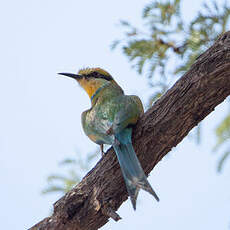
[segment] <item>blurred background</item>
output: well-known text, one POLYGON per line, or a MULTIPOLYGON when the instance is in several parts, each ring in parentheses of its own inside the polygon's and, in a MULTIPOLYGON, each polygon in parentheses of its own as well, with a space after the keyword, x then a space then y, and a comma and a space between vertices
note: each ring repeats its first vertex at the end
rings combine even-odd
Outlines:
MULTIPOLYGON (((81 179, 92 166, 99 160, 98 147, 84 135, 80 120, 81 112, 90 107, 90 99, 80 88, 75 81, 57 75, 58 72, 76 72, 83 67, 102 67, 111 73, 127 94, 137 94, 145 104, 146 109, 170 87, 190 66, 198 55, 211 46, 219 34, 229 29, 230 4, 226 1, 184 0, 159 1, 141 0, 116 1, 38 0, 0 1, 0 64, 1 68, 0 85, 0 179, 1 183, 0 202, 0 227, 5 230, 27 229, 52 213, 52 204, 81 179)), ((138 198, 137 211, 134 212, 129 201, 125 202, 117 212, 123 219, 116 223, 112 220, 100 229, 106 230, 125 229, 175 229, 179 230, 230 229, 230 155, 229 143, 230 131, 229 98, 219 106, 153 169, 149 178, 151 184, 162 200, 158 203, 148 194, 143 191, 138 198)))

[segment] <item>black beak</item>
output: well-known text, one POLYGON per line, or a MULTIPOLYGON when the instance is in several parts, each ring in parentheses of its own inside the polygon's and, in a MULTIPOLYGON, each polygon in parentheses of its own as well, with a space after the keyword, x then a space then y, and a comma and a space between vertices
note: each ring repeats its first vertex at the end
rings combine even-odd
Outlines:
POLYGON ((77 80, 81 79, 83 76, 75 74, 69 73, 59 73, 57 74, 62 75, 73 78, 77 80))

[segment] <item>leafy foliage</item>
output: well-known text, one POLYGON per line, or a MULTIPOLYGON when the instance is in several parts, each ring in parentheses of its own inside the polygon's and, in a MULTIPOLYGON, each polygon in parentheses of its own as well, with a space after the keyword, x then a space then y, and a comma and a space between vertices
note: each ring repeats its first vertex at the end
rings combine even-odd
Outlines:
MULTIPOLYGON (((125 39, 117 40, 113 43, 112 48, 116 48, 117 46, 121 46, 124 54, 132 64, 139 74, 146 76, 153 91, 149 99, 149 106, 151 106, 178 78, 182 74, 189 69, 199 55, 208 47, 214 43, 218 36, 225 32, 229 24, 230 10, 230 6, 227 1, 223 2, 217 1, 213 1, 208 3, 204 3, 202 9, 192 21, 186 23, 183 18, 183 12, 181 12, 181 0, 167 0, 163 1, 153 1, 144 8, 142 17, 145 24, 142 29, 137 28, 125 21, 121 21, 121 25, 125 31, 125 39)), ((215 151, 230 141, 230 114, 220 124, 216 131, 217 141, 215 151)), ((230 155, 230 150, 226 150, 219 163, 218 170, 221 170, 226 158, 230 155)), ((200 140, 200 124, 196 130, 196 137, 198 144, 200 140)))
POLYGON ((72 158, 66 159, 60 162, 58 166, 65 167, 66 169, 66 175, 60 174, 54 174, 50 175, 47 179, 48 184, 46 188, 42 191, 43 194, 47 194, 53 192, 57 192, 65 194, 65 193, 73 188, 81 179, 85 173, 89 170, 90 166, 90 164, 96 156, 97 152, 86 155, 88 156, 84 160, 78 155, 77 154, 76 158, 72 158))
POLYGON ((225 149, 225 150, 219 162, 218 167, 218 172, 221 172, 223 168, 223 166, 226 160, 230 154, 229 143, 230 145, 230 114, 228 114, 216 129, 217 142, 215 147, 214 150, 221 149, 225 149))
POLYGON ((215 41, 218 36, 226 30, 227 24, 230 14, 230 10, 226 2, 220 6, 215 2, 203 5, 203 9, 198 14, 190 23, 186 23, 183 19, 181 9, 181 0, 155 1, 149 4, 144 8, 142 17, 144 22, 143 30, 133 27, 129 22, 121 21, 121 25, 125 30, 125 39, 117 40, 112 44, 112 49, 121 44, 124 53, 136 69, 139 74, 146 74, 149 80, 150 86, 155 88, 156 92, 150 97, 150 104, 156 100, 159 96, 163 94, 180 75, 189 69, 199 55, 209 46, 215 41))

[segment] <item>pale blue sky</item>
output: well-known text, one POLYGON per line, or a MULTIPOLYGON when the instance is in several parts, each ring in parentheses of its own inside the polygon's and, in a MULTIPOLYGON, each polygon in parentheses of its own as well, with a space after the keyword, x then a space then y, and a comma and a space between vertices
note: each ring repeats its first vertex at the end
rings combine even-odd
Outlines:
MULTIPOLYGON (((95 150, 96 146, 83 134, 80 122, 81 112, 90 106, 89 99, 73 80, 58 77, 56 73, 61 71, 76 72, 79 68, 89 66, 100 66, 109 71, 121 85, 127 93, 138 94, 145 102, 146 98, 147 83, 131 69, 130 65, 119 50, 112 52, 110 46, 113 40, 122 37, 121 28, 117 26, 120 19, 126 19, 137 25, 141 25, 140 17, 142 9, 149 1, 145 0, 141 1, 107 1, 103 0, 93 1, 27 0, 9 0, 0 2, 0 26, 1 30, 0 43, 0 64, 1 68, 0 87, 0 104, 1 108, 0 119, 0 170, 1 192, 0 228, 5 230, 22 229, 28 228, 49 214, 52 204, 58 199, 58 195, 43 196, 40 192, 46 186, 46 177, 52 173, 62 170, 56 164, 67 157, 75 156, 75 150, 83 154, 95 150)), ((227 113, 227 106, 223 103, 203 122, 204 132, 202 136, 203 143, 199 148, 191 141, 187 139, 175 148, 169 156, 164 158, 152 172, 149 180, 162 201, 158 203, 148 194, 141 191, 137 205, 137 212, 133 211, 129 201, 125 202, 118 211, 123 219, 117 223, 112 220, 101 229, 107 230, 124 229, 156 229, 160 230, 171 229, 181 230, 228 229, 230 221, 230 183, 229 179, 230 169, 230 162, 226 165, 224 173, 220 175, 216 173, 217 155, 211 153, 215 140, 213 133, 218 121, 227 113)), ((184 16, 189 19, 199 10, 201 0, 193 1, 185 0, 183 6, 184 16)))

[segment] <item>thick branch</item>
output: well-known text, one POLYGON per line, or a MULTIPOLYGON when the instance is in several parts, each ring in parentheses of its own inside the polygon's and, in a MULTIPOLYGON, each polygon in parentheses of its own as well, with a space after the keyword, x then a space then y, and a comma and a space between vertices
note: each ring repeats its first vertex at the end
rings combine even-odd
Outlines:
MULTIPOLYGON (((198 58, 189 71, 184 76, 180 78, 170 90, 156 102, 152 108, 147 111, 137 124, 133 133, 133 141, 135 149, 145 172, 149 174, 156 164, 175 146, 188 134, 190 130, 194 127, 210 113, 230 94, 230 32, 227 32, 210 48, 198 58)), ((83 179, 79 184, 54 204, 54 212, 52 216, 45 219, 30 229, 32 230, 38 229, 41 230, 95 230, 104 225, 110 217, 116 220, 120 218, 115 212, 128 197, 117 159, 112 149, 110 149, 105 157, 99 161, 96 165, 83 179)))

